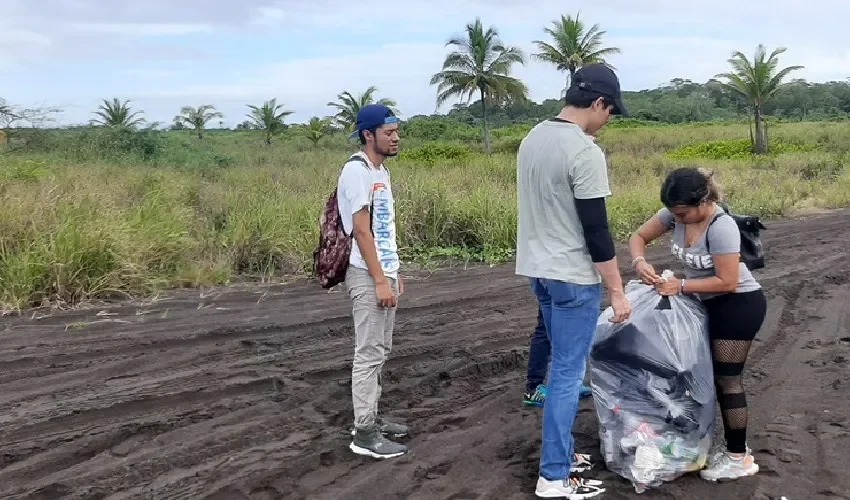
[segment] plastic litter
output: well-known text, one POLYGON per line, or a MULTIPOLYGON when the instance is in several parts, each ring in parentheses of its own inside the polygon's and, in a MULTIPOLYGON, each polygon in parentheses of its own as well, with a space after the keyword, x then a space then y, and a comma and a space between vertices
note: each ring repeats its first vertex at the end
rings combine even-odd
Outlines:
MULTIPOLYGON (((608 321, 614 312, 610 307, 600 315, 591 352, 591 385, 600 426, 601 450, 608 469, 629 480, 639 493, 704 467, 708 457, 714 430, 716 400, 705 309, 699 301, 689 296, 661 297, 652 286, 633 280, 624 288, 632 306, 631 318, 624 323, 614 324, 608 321)), ((674 274, 668 270, 661 275, 669 280, 674 274)))

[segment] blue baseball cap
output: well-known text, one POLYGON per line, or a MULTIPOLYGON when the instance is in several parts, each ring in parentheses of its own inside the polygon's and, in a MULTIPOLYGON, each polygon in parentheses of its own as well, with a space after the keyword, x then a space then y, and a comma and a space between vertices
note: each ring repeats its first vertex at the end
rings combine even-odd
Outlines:
POLYGON ((594 93, 600 96, 607 97, 614 101, 614 113, 623 116, 630 116, 623 103, 620 85, 618 78, 612 69, 606 65, 601 63, 595 63, 582 66, 577 70, 571 83, 571 87, 577 87, 582 90, 594 93))
POLYGON ((356 128, 349 138, 357 138, 360 131, 378 127, 385 124, 400 122, 388 106, 377 104, 369 104, 359 109, 356 121, 356 128))

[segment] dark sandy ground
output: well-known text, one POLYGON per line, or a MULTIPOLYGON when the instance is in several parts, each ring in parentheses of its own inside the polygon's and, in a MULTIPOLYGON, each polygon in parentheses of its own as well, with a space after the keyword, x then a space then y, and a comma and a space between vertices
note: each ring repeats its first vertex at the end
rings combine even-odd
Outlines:
MULTIPOLYGON (((349 388, 353 344, 347 296, 326 292, 313 283, 178 292, 142 303, 128 303, 53 314, 31 313, 24 318, 4 317, 0 345, 0 497, 14 499, 426 499, 532 499, 540 449, 540 410, 521 407, 529 336, 535 321, 536 307, 525 281, 510 266, 456 269, 409 279, 399 316, 381 409, 413 426, 409 455, 386 462, 355 456, 347 449, 351 406, 349 388)), ((708 484, 691 474, 638 497, 629 483, 597 466, 596 477, 605 480, 609 491, 600 499, 786 499, 849 498, 850 394, 850 212, 844 211, 800 220, 771 223, 764 236, 769 262, 758 275, 769 296, 769 315, 746 370, 750 417, 750 442, 763 471, 756 477, 729 484, 708 484)), ((600 460, 597 424, 591 400, 584 400, 575 430, 579 447, 600 460)), ((660 266, 671 263, 663 248, 656 248, 652 261, 660 266)))

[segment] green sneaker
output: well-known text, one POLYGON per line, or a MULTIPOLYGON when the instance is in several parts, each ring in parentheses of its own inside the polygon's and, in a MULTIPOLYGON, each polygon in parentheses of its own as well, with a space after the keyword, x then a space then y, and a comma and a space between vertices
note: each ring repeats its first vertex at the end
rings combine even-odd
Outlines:
POLYGON ((545 403, 546 395, 547 390, 545 384, 539 384, 533 393, 526 393, 523 400, 523 404, 526 406, 535 407, 543 407, 545 403))
POLYGON ((366 429, 357 429, 351 442, 349 448, 356 454, 381 459, 398 457, 405 454, 408 450, 405 445, 390 440, 384 436, 377 425, 374 425, 366 429))

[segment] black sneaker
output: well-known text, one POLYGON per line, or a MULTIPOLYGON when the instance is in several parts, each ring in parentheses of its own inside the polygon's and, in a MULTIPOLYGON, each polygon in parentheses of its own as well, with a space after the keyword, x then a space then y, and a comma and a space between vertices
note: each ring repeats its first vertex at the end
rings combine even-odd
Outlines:
POLYGON ((367 429, 357 429, 349 446, 352 452, 361 455, 380 459, 397 457, 407 453, 407 447, 403 445, 390 440, 384 436, 378 426, 375 425, 367 429))

